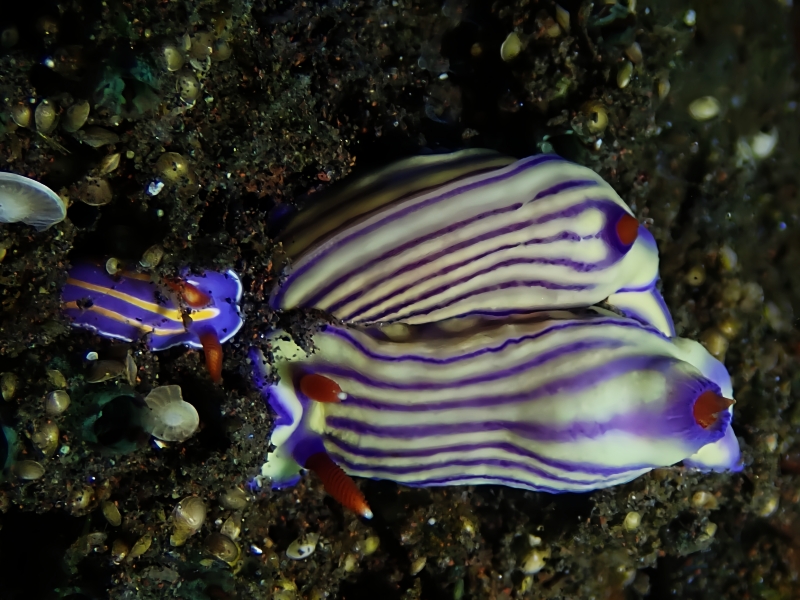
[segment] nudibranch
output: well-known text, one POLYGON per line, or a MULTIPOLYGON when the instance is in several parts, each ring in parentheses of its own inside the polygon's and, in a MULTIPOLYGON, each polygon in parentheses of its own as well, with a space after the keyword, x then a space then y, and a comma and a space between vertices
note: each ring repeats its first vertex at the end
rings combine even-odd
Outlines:
POLYGON ((269 365, 259 350, 251 350, 256 381, 278 416, 271 439, 275 447, 261 473, 277 487, 294 483, 303 467, 320 473, 327 490, 345 505, 368 517, 370 513, 364 498, 346 475, 393 480, 408 486, 497 484, 544 492, 585 492, 629 481, 653 469, 687 460, 705 468, 736 469, 739 463, 738 442, 729 436, 733 400, 729 374, 698 342, 669 337, 648 324, 597 307, 574 311, 559 310, 496 318, 456 318, 433 324, 376 327, 328 325, 313 336, 314 353, 308 354, 284 335, 276 334, 271 341, 273 360, 269 365))
POLYGON ((100 335, 131 342, 144 336, 151 351, 159 351, 178 345, 203 348, 207 367, 214 381, 220 381, 222 365, 222 345, 238 332, 244 322, 238 306, 243 293, 239 277, 232 271, 219 272, 207 271, 200 275, 191 274, 185 271, 176 280, 157 280, 145 273, 125 271, 111 276, 102 265, 83 261, 69 271, 67 282, 62 292, 62 310, 71 320, 73 326, 91 329, 100 335))
POLYGON ((541 310, 590 306, 605 301, 627 315, 649 323, 668 335, 675 335, 672 320, 658 290, 658 253, 655 240, 608 183, 591 170, 553 155, 539 155, 515 161, 487 151, 468 150, 446 155, 413 158, 393 165, 298 214, 280 238, 290 263, 270 300, 273 309, 317 308, 348 324, 427 323, 476 314, 507 315, 541 310))

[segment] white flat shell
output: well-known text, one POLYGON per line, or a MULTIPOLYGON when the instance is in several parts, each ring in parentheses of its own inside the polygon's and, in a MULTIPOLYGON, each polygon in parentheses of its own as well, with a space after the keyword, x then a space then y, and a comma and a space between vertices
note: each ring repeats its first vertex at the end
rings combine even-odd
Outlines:
POLYGON ((182 399, 180 386, 175 385, 155 387, 145 399, 146 404, 151 410, 148 426, 152 435, 157 438, 169 442, 182 442, 192 436, 199 426, 199 416, 195 408, 190 404, 182 399))
POLYGON ((66 207, 64 203, 55 192, 46 186, 32 179, 17 174, 0 172, 0 222, 7 223, 21 222, 33 226, 39 231, 43 231, 55 224, 64 220, 66 213, 66 207))

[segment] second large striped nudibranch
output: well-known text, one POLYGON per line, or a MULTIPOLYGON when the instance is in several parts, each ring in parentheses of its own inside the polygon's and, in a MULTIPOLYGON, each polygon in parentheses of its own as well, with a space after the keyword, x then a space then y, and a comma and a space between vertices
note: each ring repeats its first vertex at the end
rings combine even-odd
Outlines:
POLYGON ((309 355, 283 335, 272 339, 276 383, 269 383, 267 362, 257 349, 250 353, 256 368, 256 379, 278 416, 271 440, 276 447, 262 471, 277 487, 295 482, 302 467, 319 473, 329 492, 359 513, 370 516, 366 502, 346 475, 394 480, 409 486, 499 484, 545 492, 589 491, 626 482, 654 468, 686 461, 703 468, 737 469, 739 461, 739 446, 730 428, 732 395, 728 371, 695 341, 668 337, 640 321, 597 308, 578 311, 555 311, 498 319, 452 319, 437 324, 364 328, 329 325, 312 337, 318 351, 309 355))
POLYGON ((475 314, 505 315, 547 309, 591 306, 605 300, 628 315, 649 323, 668 335, 675 335, 671 318, 656 287, 658 276, 658 252, 652 235, 638 221, 616 192, 595 172, 552 155, 534 156, 515 162, 491 152, 470 150, 442 156, 418 157, 397 163, 300 213, 289 225, 282 239, 291 263, 270 301, 273 309, 317 308, 351 324, 402 323, 416 324, 475 314))
POLYGON ((171 280, 157 280, 149 274, 125 271, 111 276, 102 265, 91 262, 81 262, 69 271, 67 282, 62 291, 62 309, 74 326, 90 329, 105 337, 131 341, 144 337, 151 350, 157 351, 180 345, 204 349, 207 366, 213 380, 218 381, 221 375, 222 361, 221 345, 237 333, 243 322, 238 305, 243 294, 239 277, 232 271, 221 272, 207 271, 201 275, 194 275, 184 272, 179 278, 171 280))

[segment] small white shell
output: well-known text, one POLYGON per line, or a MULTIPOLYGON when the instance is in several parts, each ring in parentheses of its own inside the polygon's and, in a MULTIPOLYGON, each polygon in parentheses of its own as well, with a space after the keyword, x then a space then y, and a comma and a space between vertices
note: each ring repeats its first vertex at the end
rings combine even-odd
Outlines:
POLYGON ((178 547, 186 543, 187 539, 196 533, 202 526, 205 521, 207 513, 207 507, 204 501, 197 497, 192 496, 183 499, 178 503, 173 511, 173 531, 170 537, 170 544, 174 547, 178 547))
POLYGON ((199 416, 195 408, 190 404, 182 399, 180 386, 175 385, 157 387, 145 398, 145 402, 151 410, 149 428, 151 434, 158 439, 170 442, 182 442, 192 436, 199 426, 199 416))
POLYGON ((688 112, 693 119, 697 121, 706 121, 715 118, 720 112, 721 106, 718 100, 711 96, 703 96, 691 102, 688 108, 688 112))
POLYGON ((632 511, 627 513, 623 523, 623 527, 628 531, 633 531, 637 529, 641 523, 641 514, 635 511, 632 511))
POLYGON ((68 393, 62 390, 55 390, 47 395, 45 403, 45 411, 48 416, 58 416, 64 413, 68 408, 70 404, 70 397, 68 393))
POLYGON ((294 560, 302 560, 313 554, 315 550, 320 537, 319 533, 309 533, 297 539, 290 544, 286 552, 287 557, 294 560))
POLYGON ((225 491, 220 497, 220 504, 226 508, 239 511, 244 509, 248 504, 249 498, 246 492, 237 487, 225 491))
POLYGON ((43 466, 38 462, 31 460, 24 460, 16 463, 13 468, 16 475, 19 479, 28 481, 38 479, 43 476, 45 471, 43 466))
POLYGON ((522 49, 522 42, 516 32, 512 32, 506 38, 501 46, 500 53, 503 61, 508 62, 512 60, 519 55, 522 49))
POLYGON ((43 231, 55 224, 63 221, 66 215, 66 206, 59 196, 52 190, 39 182, 23 176, 11 173, 0 173, 0 222, 5 223, 23 222, 34 227, 39 231, 43 231))

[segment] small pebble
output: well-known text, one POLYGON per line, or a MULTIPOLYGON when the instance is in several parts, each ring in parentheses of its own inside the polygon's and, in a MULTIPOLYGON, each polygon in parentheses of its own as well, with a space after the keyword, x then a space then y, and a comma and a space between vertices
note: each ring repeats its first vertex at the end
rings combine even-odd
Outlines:
POLYGON ((318 533, 309 533, 297 539, 291 543, 286 552, 287 557, 294 560, 302 560, 313 554, 317 546, 320 536, 318 533))
POLYGON ((524 560, 521 569, 525 574, 533 575, 541 571, 544 567, 549 554, 546 550, 537 548, 531 551, 524 560))
POLYGON ((723 245, 719 250, 719 257, 720 265, 723 271, 730 272, 734 271, 738 264, 738 257, 735 251, 729 245, 723 245))
POLYGON ((718 507, 718 502, 714 495, 706 491, 697 491, 692 498, 692 505, 696 508, 700 509, 713 510, 718 507))

